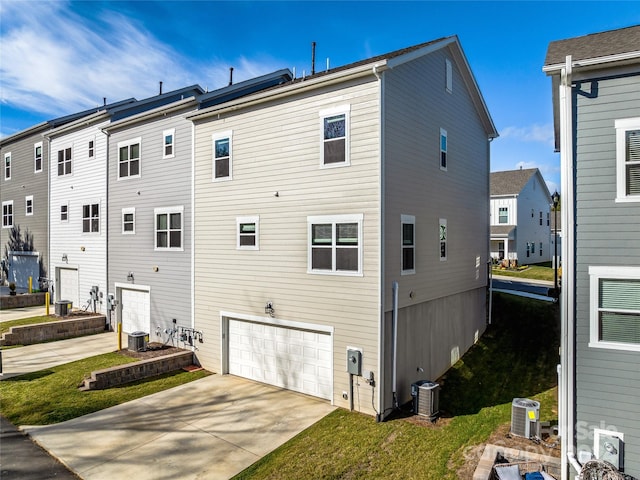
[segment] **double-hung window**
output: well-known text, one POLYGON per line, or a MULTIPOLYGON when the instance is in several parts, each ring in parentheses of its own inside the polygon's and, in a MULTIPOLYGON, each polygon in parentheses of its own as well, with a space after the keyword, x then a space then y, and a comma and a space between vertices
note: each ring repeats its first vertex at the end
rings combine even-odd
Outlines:
POLYGON ((83 205, 82 210, 82 217, 83 233, 95 233, 99 232, 100 218, 100 204, 95 203, 93 204, 87 204, 83 205))
POLYGON ((213 182, 220 181, 232 180, 232 132, 228 131, 213 135, 212 139, 213 143, 213 155, 212 178, 213 182))
POLYGON ((2 228, 9 228, 13 227, 13 200, 2 202, 2 228))
POLYGON ((28 216, 32 216, 34 212, 33 198, 33 194, 25 197, 25 215, 28 216))
POLYGON ((617 196, 616 201, 633 201, 640 202, 640 117, 615 120, 616 138, 617 196))
POLYGON ((446 172, 447 168, 447 156, 448 148, 447 131, 441 128, 440 131, 440 169, 446 172))
POLYGON ((11 152, 7 152, 4 156, 4 179, 6 180, 10 180, 11 178, 11 152))
POLYGON ((183 250, 183 212, 184 208, 180 205, 175 207, 159 208, 154 209, 155 223, 155 250, 183 250))
POLYGON ((498 217, 499 224, 507 224, 508 222, 508 207, 499 207, 499 219, 498 217))
POLYGON ((257 215, 252 217, 239 217, 236 219, 237 237, 237 249, 242 250, 259 250, 259 218, 257 215))
POLYGON ((613 349, 640 351, 640 267, 615 267, 593 266, 589 268, 590 284, 590 347, 608 348, 613 349))
POLYGON ((68 222, 68 210, 69 212, 68 204, 62 204, 60 207, 60 221, 63 222, 68 222))
POLYGON ((119 165, 118 176, 120 179, 130 177, 140 177, 141 145, 141 137, 124 142, 118 142, 118 153, 119 165))
POLYGON ((320 111, 319 114, 321 122, 322 140, 322 147, 321 166, 326 167, 345 166, 350 164, 349 152, 350 110, 350 104, 320 111))
POLYGON ((94 157, 95 151, 95 144, 94 140, 92 140, 88 142, 88 154, 89 158, 90 158, 94 157))
POLYGON ((402 266, 401 273, 402 275, 413 274, 415 273, 415 251, 416 247, 415 236, 415 216, 407 215, 401 215, 401 225, 402 245, 401 250, 402 266))
POLYGON ((66 148, 62 149, 57 152, 57 158, 58 176, 70 175, 72 172, 72 150, 71 146, 66 148))
POLYGON ((135 234, 135 208, 122 208, 122 234, 135 234))
POLYGON ((348 275, 362 275, 362 232, 363 214, 353 214, 351 215, 316 216, 307 217, 309 242, 308 265, 308 273, 318 273, 348 275))
POLYGON ((37 142, 39 143, 34 144, 34 172, 41 172, 43 168, 43 161, 42 142, 37 142))
POLYGON ((176 129, 172 129, 163 131, 163 158, 170 158, 174 157, 175 130, 176 129))

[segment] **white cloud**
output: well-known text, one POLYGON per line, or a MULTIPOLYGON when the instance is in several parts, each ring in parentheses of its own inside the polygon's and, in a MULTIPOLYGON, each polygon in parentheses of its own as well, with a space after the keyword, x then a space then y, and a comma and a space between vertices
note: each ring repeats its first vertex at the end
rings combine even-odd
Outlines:
MULTIPOLYGON (((208 68, 159 41, 137 21, 115 12, 100 12, 99 20, 82 17, 76 13, 65 2, 2 2, 0 13, 4 19, 0 40, 2 48, 0 103, 16 108, 53 116, 71 113, 102 104, 104 96, 109 103, 132 97, 140 99, 156 95, 161 81, 165 92, 194 84, 215 89, 228 84, 228 66, 208 68)), ((242 58, 238 60, 219 62, 220 65, 235 64, 234 79, 240 80, 275 70, 269 65, 242 58)))
POLYGON ((521 141, 542 143, 550 146, 554 146, 554 130, 552 124, 544 124, 542 125, 536 124, 525 127, 520 127, 510 126, 503 129, 500 133, 500 138, 509 138, 521 141))

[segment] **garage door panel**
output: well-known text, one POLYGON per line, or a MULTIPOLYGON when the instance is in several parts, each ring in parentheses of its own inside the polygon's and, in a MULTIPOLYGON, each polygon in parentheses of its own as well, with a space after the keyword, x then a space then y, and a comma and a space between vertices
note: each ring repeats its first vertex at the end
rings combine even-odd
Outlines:
POLYGON ((121 312, 122 328, 125 333, 132 333, 137 331, 150 332, 150 294, 148 291, 129 289, 121 289, 121 312))
POLYGON ((291 328, 249 322, 233 319, 229 319, 229 373, 300 392, 329 399, 331 398, 331 364, 332 360, 330 335, 291 328))
POLYGON ((60 300, 68 300, 72 302, 75 307, 80 307, 79 300, 78 269, 60 268, 59 273, 59 292, 60 300))

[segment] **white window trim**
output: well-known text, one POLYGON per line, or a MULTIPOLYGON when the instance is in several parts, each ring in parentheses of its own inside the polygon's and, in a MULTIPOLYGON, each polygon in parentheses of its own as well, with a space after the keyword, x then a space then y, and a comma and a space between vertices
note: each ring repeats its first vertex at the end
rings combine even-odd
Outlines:
POLYGON ((2 210, 0 213, 2 217, 2 228, 6 229, 11 228, 12 228, 15 222, 14 221, 15 213, 14 208, 14 204, 13 200, 9 200, 7 201, 3 201, 2 204, 2 210), (7 206, 10 205, 11 207, 11 213, 10 217, 11 219, 11 223, 6 225, 5 224, 5 213, 4 215, 5 206, 7 206))
MULTIPOLYGON (((116 172, 117 181, 125 181, 129 179, 136 178, 140 178, 142 173, 142 146, 141 137, 137 137, 126 141, 118 142, 117 147, 117 153, 116 172), (140 145, 139 146, 138 169, 138 174, 134 175, 120 176, 120 148, 125 147, 129 147, 136 144, 140 145)), ((128 161, 130 166, 131 161, 130 157, 128 161)))
POLYGON ((27 195, 29 196, 25 196, 25 216, 33 216, 34 212, 34 204, 33 195, 27 195), (28 211, 28 206, 29 200, 31 203, 31 212, 28 211))
POLYGON ((448 137, 447 132, 444 128, 440 128, 440 133, 438 138, 439 152, 438 160, 439 164, 440 170, 444 171, 448 170, 449 159, 448 150, 448 137), (443 168, 442 163, 442 153, 444 152, 446 156, 446 164, 443 168), (446 147, 443 151, 442 146, 442 139, 443 135, 445 137, 445 141, 446 147))
POLYGON ((220 182, 231 181, 233 177, 233 130, 228 131, 216 133, 212 135, 212 182, 220 182), (218 178, 215 177, 215 164, 216 160, 215 155, 215 144, 216 140, 224 139, 228 137, 229 143, 229 173, 228 177, 224 177, 218 178))
POLYGON ((162 149, 163 159, 171 158, 175 158, 175 128, 171 128, 173 129, 164 130, 162 134, 162 149), (172 152, 171 154, 167 155, 165 151, 167 144, 165 144, 165 140, 168 135, 172 136, 171 150, 172 152))
POLYGON ((58 217, 61 223, 68 223, 69 221, 69 202, 60 204, 60 213, 59 217, 58 217), (63 220, 62 217, 62 207, 65 206, 66 206, 66 212, 67 218, 63 220))
MULTIPOLYGON (((154 208, 153 226, 154 244, 154 251, 184 251, 184 243, 185 223, 184 206, 173 206, 171 207, 162 207, 154 208), (181 213, 181 247, 157 247, 157 214, 165 214, 169 215, 173 213, 181 213)), ((169 241, 169 237, 167 240, 169 241)))
POLYGON ((640 130, 640 116, 634 118, 630 118, 615 120, 616 138, 616 191, 617 193, 615 201, 619 203, 632 202, 640 202, 640 195, 628 196, 626 194, 625 182, 626 174, 625 168, 626 158, 626 151, 625 153, 626 142, 625 133, 629 130, 640 130))
POLYGON ((122 235, 135 235, 135 228, 136 222, 135 211, 135 207, 130 207, 132 208, 123 208, 121 214, 122 235), (131 231, 126 231, 124 227, 125 227, 125 215, 127 214, 133 214, 133 230, 131 231))
POLYGON ((453 73, 452 64, 451 60, 447 58, 446 60, 445 58, 445 74, 446 78, 445 83, 445 88, 446 92, 451 94, 452 93, 453 85, 453 73))
POLYGON ((3 157, 3 165, 2 163, 3 171, 3 176, 5 181, 10 180, 12 175, 12 163, 11 152, 7 152, 3 157), (9 160, 9 174, 7 177, 7 157, 9 160))
POLYGON ((439 219, 438 238, 438 254, 440 261, 447 261, 449 251, 448 238, 448 233, 447 220, 442 218, 439 219), (445 257, 441 256, 441 242, 444 241, 445 243, 445 257), (443 225, 445 228, 445 236, 444 240, 441 239, 440 231, 443 225))
POLYGON ((44 163, 44 159, 43 142, 38 142, 34 144, 34 173, 38 173, 43 171, 44 163), (36 168, 37 164, 36 159, 37 159, 37 155, 36 155, 38 146, 39 148, 40 146, 40 169, 36 168))
POLYGON ((259 216, 248 216, 244 217, 236 217, 236 224, 237 250, 259 250, 259 216), (251 246, 245 245, 241 245, 240 240, 241 236, 240 229, 240 225, 247 223, 255 223, 255 245, 251 246))
POLYGON ((602 278, 632 280, 640 280, 640 267, 604 266, 590 266, 588 271, 590 279, 590 296, 589 300, 590 306, 590 336, 589 347, 627 351, 633 351, 640 352, 640 344, 629 344, 613 342, 599 341, 598 328, 599 280, 602 278))
POLYGON ((346 104, 326 109, 324 109, 319 111, 320 139, 320 168, 326 169, 331 168, 337 168, 350 166, 350 120, 351 104, 346 104), (345 117, 345 161, 340 163, 324 164, 324 118, 332 116, 339 115, 344 113, 345 117))
POLYGON ((401 270, 401 275, 410 275, 416 273, 415 264, 416 266, 416 235, 415 216, 411 215, 407 215, 401 214, 400 246, 401 254, 400 262, 401 270), (412 246, 414 254, 413 257, 413 269, 403 269, 403 256, 405 247, 403 243, 404 227, 403 229, 404 224, 413 224, 413 246, 412 246))
MULTIPOLYGON (((341 215, 331 215, 307 216, 307 228, 308 234, 307 243, 308 253, 307 257, 308 261, 307 269, 307 273, 311 274, 324 275, 353 276, 363 276, 363 267, 362 263, 363 257, 363 214, 345 214, 341 215), (358 271, 349 271, 335 270, 335 258, 332 262, 332 270, 316 270, 312 269, 312 224, 331 223, 331 224, 342 223, 358 223, 358 271)), ((335 257, 335 246, 332 249, 335 257)), ((336 238, 332 238, 334 244, 336 238)))
MULTIPOLYGON (((81 206, 81 235, 101 235, 103 229, 102 220, 103 214, 101 206, 101 202, 98 200, 92 200, 87 202, 83 202, 81 206), (90 221, 90 228, 92 219, 91 212, 92 206, 98 204, 98 230, 96 231, 91 230, 87 231, 84 231, 84 219, 85 221, 84 212, 84 207, 89 205, 89 212, 90 216, 88 217, 90 221)), ((69 208, 68 211, 68 216, 69 214, 69 208)))

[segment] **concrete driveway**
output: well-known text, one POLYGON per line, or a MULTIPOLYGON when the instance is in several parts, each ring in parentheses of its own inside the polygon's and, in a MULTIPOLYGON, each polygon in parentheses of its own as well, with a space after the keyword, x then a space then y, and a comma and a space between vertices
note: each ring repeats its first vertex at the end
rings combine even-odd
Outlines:
POLYGON ((325 401, 230 376, 213 375, 194 382, 56 425, 22 428, 39 444, 85 480, 116 479, 134 478, 138 480, 227 479, 238 473, 335 409, 325 401))

